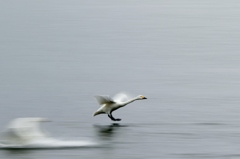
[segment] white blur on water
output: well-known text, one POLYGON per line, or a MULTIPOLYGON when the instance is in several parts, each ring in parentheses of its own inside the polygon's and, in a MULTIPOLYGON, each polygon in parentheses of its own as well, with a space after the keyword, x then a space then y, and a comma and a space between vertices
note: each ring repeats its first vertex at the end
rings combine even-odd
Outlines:
POLYGON ((43 124, 43 129, 51 133, 51 138, 67 141, 86 141, 82 138, 90 139, 104 146, 94 148, 31 150, 16 151, 12 150, 0 150, 0 159, 75 159, 83 158, 106 159, 232 159, 240 158, 240 53, 240 2, 235 0, 110 0, 21 0, 17 1, 5 0, 0 2, 0 130, 4 130, 9 122, 15 118, 42 117, 54 121, 43 124), (122 118, 121 122, 113 122, 104 114, 92 118, 92 113, 100 107, 93 97, 97 95, 108 95, 112 97, 120 91, 130 92, 133 96, 142 95, 146 96, 147 100, 134 102, 125 107, 113 112, 113 116, 122 118))
POLYGON ((83 140, 82 141, 78 140, 71 140, 73 141, 59 139, 51 137, 49 135, 46 131, 41 129, 40 127, 40 123, 49 121, 48 119, 35 117, 36 118, 30 117, 32 118, 17 118, 11 121, 7 127, 2 134, 0 142, 0 149, 33 149, 62 148, 67 148, 86 147, 97 146, 97 144, 91 141, 83 140))

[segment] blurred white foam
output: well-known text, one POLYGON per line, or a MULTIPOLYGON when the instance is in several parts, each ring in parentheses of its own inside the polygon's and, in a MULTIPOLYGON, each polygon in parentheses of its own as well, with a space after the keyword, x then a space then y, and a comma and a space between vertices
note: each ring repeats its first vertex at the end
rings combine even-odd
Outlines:
POLYGON ((27 143, 19 144, 21 143, 10 143, 12 144, 6 143, 0 143, 0 148, 3 149, 33 149, 31 148, 38 149, 57 148, 69 148, 86 147, 93 147, 97 146, 97 144, 93 142, 89 141, 68 141, 56 139, 50 138, 46 138, 42 140, 35 140, 31 142, 27 143))
POLYGON ((0 148, 63 148, 86 147, 97 146, 97 144, 91 141, 83 140, 78 140, 68 141, 49 137, 49 135, 40 128, 40 123, 43 122, 50 121, 44 118, 16 118, 9 124, 4 132, 4 134, 3 138, 0 142, 0 148))

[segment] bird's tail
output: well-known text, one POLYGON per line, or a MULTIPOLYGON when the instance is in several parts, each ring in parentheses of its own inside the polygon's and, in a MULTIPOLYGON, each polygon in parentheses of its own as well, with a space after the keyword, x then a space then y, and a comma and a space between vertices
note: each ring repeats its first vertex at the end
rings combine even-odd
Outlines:
POLYGON ((92 115, 94 116, 104 113, 101 111, 97 111, 92 115))

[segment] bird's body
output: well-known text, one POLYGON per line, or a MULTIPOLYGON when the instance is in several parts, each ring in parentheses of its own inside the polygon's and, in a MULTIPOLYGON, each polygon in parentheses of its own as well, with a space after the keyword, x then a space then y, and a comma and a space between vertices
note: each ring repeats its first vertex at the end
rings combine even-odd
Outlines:
POLYGON ((41 121, 42 122, 50 121, 48 119, 44 118, 39 118, 35 117, 37 118, 17 118, 12 121, 8 126, 5 133, 6 133, 5 136, 7 140, 8 143, 23 144, 28 144, 33 142, 37 140, 42 140, 46 138, 47 138, 47 133, 41 130, 40 125, 41 121))
POLYGON ((113 98, 108 97, 110 96, 95 96, 96 99, 101 107, 92 115, 95 116, 101 114, 108 114, 108 116, 111 120, 115 121, 119 121, 122 119, 116 119, 112 116, 112 112, 120 108, 125 106, 130 103, 131 103, 136 100, 138 100, 147 99, 147 98, 141 95, 138 96, 134 98, 130 99, 129 99, 127 95, 123 94, 118 94, 113 98))
POLYGON ((36 149, 40 148, 69 148, 79 147, 94 146, 98 144, 96 143, 91 141, 77 140, 63 140, 55 138, 53 138, 43 129, 41 129, 41 123, 49 121, 49 120, 45 118, 34 117, 31 117, 27 118, 18 118, 14 119, 10 122, 6 128, 0 135, 0 149, 19 149, 32 148, 36 149))

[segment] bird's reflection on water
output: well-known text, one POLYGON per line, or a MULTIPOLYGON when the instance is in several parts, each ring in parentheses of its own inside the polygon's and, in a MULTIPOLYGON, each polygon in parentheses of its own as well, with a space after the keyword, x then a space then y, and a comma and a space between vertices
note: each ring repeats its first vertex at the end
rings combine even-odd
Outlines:
POLYGON ((127 127, 127 125, 122 125, 117 123, 113 123, 109 125, 94 125, 94 127, 96 130, 97 136, 101 139, 107 140, 106 139, 110 140, 118 134, 118 131, 116 131, 122 127, 127 127))
POLYGON ((29 149, 5 149, 3 152, 5 155, 11 158, 15 158, 17 159, 22 158, 29 159, 33 159, 36 158, 32 155, 34 155, 34 152, 32 151, 27 150, 29 149))

